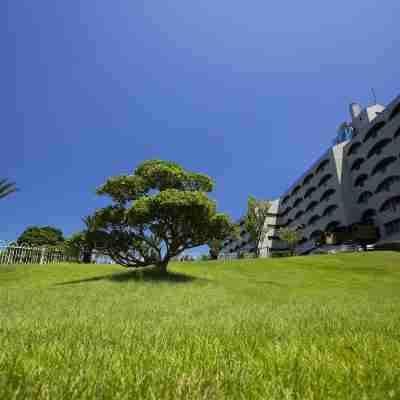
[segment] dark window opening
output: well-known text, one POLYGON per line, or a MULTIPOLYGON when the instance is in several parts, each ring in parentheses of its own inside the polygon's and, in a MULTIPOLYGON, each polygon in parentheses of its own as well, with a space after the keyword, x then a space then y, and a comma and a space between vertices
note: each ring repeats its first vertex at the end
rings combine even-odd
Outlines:
POLYGON ((400 196, 395 196, 385 201, 380 208, 380 212, 390 211, 391 212, 400 212, 400 196))
POLYGON ((359 158, 357 159, 353 162, 353 163, 351 167, 351 171, 358 170, 359 170, 361 166, 364 162, 365 161, 364 158, 359 158))
POLYGON ((385 122, 384 121, 380 121, 371 128, 366 134, 363 141, 364 143, 370 139, 372 138, 376 138, 380 130, 385 126, 385 122))
POLYGON ((329 206, 325 209, 323 213, 323 217, 330 217, 338 208, 338 206, 336 205, 331 205, 329 206))
POLYGON ((393 140, 389 138, 384 138, 386 139, 383 139, 374 145, 368 153, 367 158, 370 158, 375 155, 379 155, 381 154, 383 149, 393 140))
POLYGON ((368 175, 366 174, 360 174, 356 179, 354 185, 356 187, 363 187, 365 183, 365 182, 368 178, 368 175))
POLYGON ((330 160, 326 159, 322 161, 319 165, 316 170, 316 174, 317 174, 323 171, 329 162, 329 161, 330 160))
POLYGON ((357 203, 359 204, 363 204, 368 202, 369 198, 373 196, 372 192, 368 191, 363 191, 365 192, 361 193, 358 199, 357 203))
POLYGON ((354 142, 350 147, 347 154, 349 156, 357 154, 360 147, 361 147, 361 143, 359 142, 354 142))
POLYGON ((384 224, 385 232, 387 236, 400 232, 400 218, 398 218, 396 219, 384 224))
POLYGON ((384 159, 377 163, 375 167, 373 168, 372 172, 372 176, 378 173, 385 173, 387 169, 387 167, 396 161, 396 157, 392 156, 384 159))
POLYGON ((386 178, 378 185, 375 191, 375 193, 388 192, 390 192, 391 188, 396 182, 400 182, 400 176, 398 175, 394 175, 386 178))
POLYGON ((324 193, 321 197, 320 202, 324 201, 328 201, 331 197, 336 191, 333 189, 328 189, 328 190, 324 192, 324 193))

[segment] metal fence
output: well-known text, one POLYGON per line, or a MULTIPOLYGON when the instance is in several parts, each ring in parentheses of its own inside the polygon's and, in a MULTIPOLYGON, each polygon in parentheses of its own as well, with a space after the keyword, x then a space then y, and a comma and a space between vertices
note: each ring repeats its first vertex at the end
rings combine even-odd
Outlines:
POLYGON ((29 264, 33 263, 38 264, 60 263, 72 260, 72 257, 64 250, 59 248, 49 247, 50 248, 42 247, 38 248, 25 246, 21 246, 11 242, 0 241, 0 264, 29 264))
MULTIPOLYGON (((37 247, 21 246, 13 242, 0 241, 0 265, 19 264, 54 264, 66 262, 77 262, 82 261, 82 256, 71 255, 64 248, 50 247, 37 247)), ((98 264, 114 264, 115 262, 108 256, 98 251, 93 250, 91 262, 98 264)))

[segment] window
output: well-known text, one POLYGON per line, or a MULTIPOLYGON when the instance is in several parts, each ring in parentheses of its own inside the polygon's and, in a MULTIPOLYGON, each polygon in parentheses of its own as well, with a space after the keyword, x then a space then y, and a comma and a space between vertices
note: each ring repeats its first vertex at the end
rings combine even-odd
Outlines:
POLYGON ((367 209, 363 214, 361 218, 361 222, 364 223, 373 223, 376 216, 376 211, 373 209, 367 209))
POLYGON ((341 224, 339 221, 335 220, 336 221, 332 221, 326 225, 325 230, 327 232, 331 232, 336 230, 341 224))
POLYGON ((302 204, 303 199, 301 198, 297 198, 293 204, 293 208, 297 207, 301 202, 302 204))
POLYGON ((356 159, 353 163, 351 167, 351 171, 358 170, 359 170, 361 166, 364 162, 365 161, 364 158, 360 157, 361 158, 356 159))
POLYGON ((312 232, 310 236, 310 240, 318 240, 320 239, 323 232, 320 230, 316 230, 312 232))
POLYGON ((312 216, 310 219, 309 218, 308 225, 312 226, 321 218, 320 216, 316 214, 317 215, 312 216))
POLYGON ((386 139, 383 139, 374 145, 368 153, 367 158, 370 158, 375 155, 380 155, 382 151, 392 140, 393 139, 388 138, 384 138, 386 139))
POLYGON ((331 174, 328 174, 324 175, 321 179, 318 184, 318 187, 325 186, 326 186, 327 182, 334 176, 331 174))
POLYGON ((338 207, 337 205, 331 205, 327 207, 326 207, 322 215, 324 216, 322 217, 330 217, 338 207))
POLYGON ((307 212, 311 211, 312 212, 318 204, 318 202, 316 201, 312 201, 314 202, 311 202, 308 206, 305 211, 307 212))
POLYGON ((304 213, 303 211, 298 211, 300 212, 297 212, 294 218, 295 220, 301 217, 304 213))
POLYGON ((386 235, 391 235, 400 232, 400 218, 398 218, 396 219, 391 221, 385 224, 384 224, 386 235))
POLYGON ((359 204, 363 204, 368 202, 369 198, 373 196, 372 192, 368 191, 363 191, 365 192, 361 193, 358 199, 357 203, 359 204))
POLYGON ((347 154, 349 156, 357 154, 360 147, 361 147, 361 143, 357 141, 358 142, 353 143, 350 147, 347 154))
POLYGON ((363 187, 365 183, 366 179, 367 181, 368 175, 366 174, 360 174, 356 179, 354 185, 356 187, 363 187))
POLYGON ((380 208, 380 212, 384 212, 388 211, 393 212, 400 212, 400 196, 394 196, 384 202, 380 208))
POLYGON ((400 137, 400 127, 399 127, 394 134, 393 139, 396 139, 400 137))
POLYGON ((330 160, 326 159, 322 161, 319 165, 316 170, 316 174, 320 173, 320 172, 324 171, 325 167, 326 169, 327 164, 329 164, 329 161, 330 160))
POLYGON ((305 194, 304 199, 305 199, 309 198, 312 194, 312 193, 316 191, 316 188, 314 187, 312 187, 308 189, 305 194))
POLYGON ((306 185, 313 179, 314 175, 312 173, 308 175, 307 175, 304 180, 303 182, 303 186, 306 185))
POLYGON ((396 157, 392 156, 384 159, 377 163, 373 169, 371 174, 372 176, 378 173, 385 173, 387 169, 387 167, 396 161, 396 157))
POLYGON ((283 217, 285 216, 291 211, 292 207, 288 206, 282 213, 281 216, 283 217))
POLYGON ((282 201, 282 205, 286 204, 289 199, 289 196, 285 196, 282 201))
POLYGON ((391 113, 389 117, 389 120, 391 120, 397 116, 400 112, 400 103, 398 104, 397 104, 391 113))
POLYGON ((363 141, 364 143, 370 139, 372 138, 376 138, 380 130, 385 126, 385 122, 384 121, 380 121, 371 128, 366 134, 363 141))
POLYGON ((375 193, 388 192, 391 190, 392 184, 393 186, 396 182, 400 182, 400 176, 398 175, 394 175, 386 178, 378 185, 375 191, 375 193))
POLYGON ((301 186, 299 185, 297 186, 293 189, 293 190, 291 194, 291 196, 293 196, 298 193, 298 192, 301 188, 301 186))
POLYGON ((324 192, 324 193, 321 197, 320 202, 324 201, 328 201, 332 195, 336 192, 334 189, 328 189, 328 190, 324 192))

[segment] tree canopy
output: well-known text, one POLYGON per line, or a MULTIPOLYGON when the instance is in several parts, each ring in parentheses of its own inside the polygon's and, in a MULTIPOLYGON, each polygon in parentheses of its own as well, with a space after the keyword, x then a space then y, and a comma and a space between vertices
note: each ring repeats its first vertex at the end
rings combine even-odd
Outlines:
POLYGON ((277 236, 282 240, 286 242, 287 242, 291 255, 293 255, 296 247, 300 240, 303 234, 303 230, 302 226, 298 225, 299 226, 289 227, 284 227, 280 228, 277 232, 277 236))
POLYGON ((210 177, 204 174, 188 171, 175 162, 159 160, 149 160, 141 163, 131 175, 113 176, 97 189, 98 195, 108 195, 112 200, 112 204, 106 207, 97 209, 94 215, 96 230, 96 247, 119 264, 128 267, 143 267, 155 265, 162 271, 166 271, 169 260, 185 250, 205 244, 215 239, 225 239, 235 230, 227 215, 217 212, 215 203, 205 195, 213 189, 213 182, 210 177))
POLYGON ((54 246, 62 244, 64 241, 63 233, 60 229, 50 226, 45 226, 41 227, 37 226, 30 226, 24 230, 17 240, 18 244, 26 245, 34 247, 47 246, 54 246))

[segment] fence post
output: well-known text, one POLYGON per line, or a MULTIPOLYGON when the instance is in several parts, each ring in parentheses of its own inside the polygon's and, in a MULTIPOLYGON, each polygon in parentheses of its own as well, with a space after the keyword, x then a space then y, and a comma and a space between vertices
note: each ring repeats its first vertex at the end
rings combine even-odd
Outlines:
POLYGON ((41 249, 40 258, 40 263, 41 265, 44 264, 45 252, 45 248, 43 248, 41 249))

